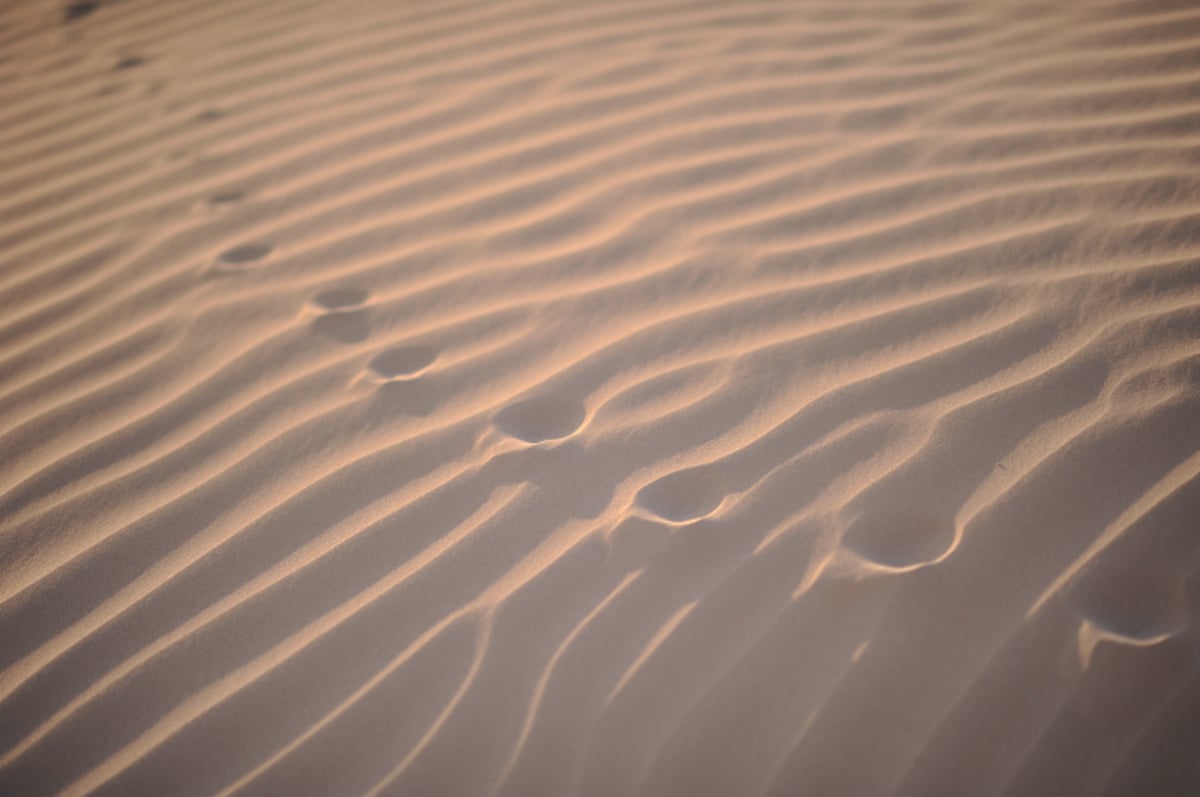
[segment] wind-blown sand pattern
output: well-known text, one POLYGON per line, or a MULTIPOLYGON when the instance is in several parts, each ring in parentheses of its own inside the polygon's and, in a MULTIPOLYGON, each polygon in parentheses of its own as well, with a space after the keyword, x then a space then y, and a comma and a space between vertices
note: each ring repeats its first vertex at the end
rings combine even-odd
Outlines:
POLYGON ((550 1, 221 0, 60 3, 7 0, 0 22, 0 795, 904 795, 1200 795, 1200 669, 1200 9, 1191 2, 550 1))

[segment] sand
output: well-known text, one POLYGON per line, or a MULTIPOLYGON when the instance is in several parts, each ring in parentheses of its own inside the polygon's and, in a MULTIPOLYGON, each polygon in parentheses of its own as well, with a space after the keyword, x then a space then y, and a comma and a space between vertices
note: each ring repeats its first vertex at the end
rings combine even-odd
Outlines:
POLYGON ((0 2, 0 794, 13 795, 930 796, 1200 795, 1200 128, 1200 9, 1191 2, 536 0, 105 0, 96 3, 0 2))

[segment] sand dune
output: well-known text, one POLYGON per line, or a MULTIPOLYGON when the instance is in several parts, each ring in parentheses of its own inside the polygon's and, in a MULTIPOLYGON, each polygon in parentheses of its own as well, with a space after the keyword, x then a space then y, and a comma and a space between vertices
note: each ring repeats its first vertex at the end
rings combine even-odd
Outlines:
POLYGON ((526 1, 7 1, 0 15, 0 795, 903 795, 1200 795, 1200 668, 1200 10, 1192 2, 839 0, 526 1))

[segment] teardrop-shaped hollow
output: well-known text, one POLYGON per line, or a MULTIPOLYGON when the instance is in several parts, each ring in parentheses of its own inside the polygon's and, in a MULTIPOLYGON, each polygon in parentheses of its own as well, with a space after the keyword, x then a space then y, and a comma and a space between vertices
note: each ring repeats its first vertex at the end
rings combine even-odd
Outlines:
POLYGON ((637 504, 663 519, 677 523, 691 521, 710 514, 719 507, 726 494, 719 486, 709 467, 693 467, 668 474, 646 485, 637 494, 634 500, 637 504))
POLYGON ((435 361, 438 353, 436 349, 430 346, 415 345, 398 347, 384 351, 372 358, 367 367, 376 377, 387 380, 416 376, 435 361))
POLYGON ((908 569, 938 561, 956 545, 956 533, 952 519, 939 517, 933 514, 915 510, 867 510, 852 520, 841 541, 842 545, 864 559, 887 568, 908 569))
POLYGON ((356 307, 365 303, 368 297, 367 291, 356 287, 337 287, 321 291, 312 300, 315 305, 326 310, 338 310, 356 307))
POLYGON ((247 243, 236 246, 224 251, 217 256, 218 264, 227 267, 239 267, 260 261, 269 255, 273 249, 271 245, 263 243, 247 243))
POLYGON ((1187 613, 1182 581, 1160 568, 1141 563, 1109 560, 1101 562, 1083 572, 1067 589, 1067 601, 1095 627, 1113 636, 1133 640, 1152 640, 1175 633, 1187 623, 1187 613))
POLYGON ((515 438, 532 443, 564 438, 581 428, 587 413, 582 403, 574 399, 556 395, 545 395, 524 400, 502 409, 494 418, 495 425, 502 431, 515 438))

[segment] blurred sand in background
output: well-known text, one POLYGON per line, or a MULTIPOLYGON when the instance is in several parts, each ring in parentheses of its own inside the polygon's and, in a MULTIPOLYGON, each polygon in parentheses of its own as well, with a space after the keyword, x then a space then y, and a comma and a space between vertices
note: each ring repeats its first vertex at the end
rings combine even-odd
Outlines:
POLYGON ((77 3, 0 1, 0 794, 289 795, 936 797, 1200 794, 1200 679, 1200 9, 1193 2, 837 0, 680 1, 118 0, 77 3))

